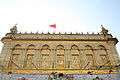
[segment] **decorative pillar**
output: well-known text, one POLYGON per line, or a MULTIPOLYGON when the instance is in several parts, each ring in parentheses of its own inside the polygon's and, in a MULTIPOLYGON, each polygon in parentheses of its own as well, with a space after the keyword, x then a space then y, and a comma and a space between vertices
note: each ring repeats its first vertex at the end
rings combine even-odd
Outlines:
POLYGON ((33 63, 36 69, 40 68, 39 67, 39 61, 40 57, 39 53, 40 55, 40 51, 37 47, 35 50, 35 53, 33 59, 33 63))
POLYGON ((39 64, 37 65, 39 65, 39 69, 42 69, 42 54, 41 53, 42 49, 40 49, 39 52, 39 59, 38 60, 39 64))
POLYGON ((56 58, 55 53, 55 49, 51 49, 50 56, 50 68, 53 69, 55 68, 55 61, 56 63, 55 58, 56 58))
POLYGON ((86 62, 86 54, 84 49, 79 50, 81 51, 81 57, 82 55, 81 60, 81 68, 84 69, 86 67, 84 66, 88 64, 84 62, 86 62))
POLYGON ((68 68, 68 49, 65 49, 64 54, 65 63, 64 67, 67 68, 68 68))
POLYGON ((4 67, 4 68, 8 68, 11 63, 11 60, 13 47, 11 44, 12 43, 6 43, 8 42, 4 43, 4 48, 1 54, 3 54, 4 59, 2 63, 4 67))
POLYGON ((79 66, 81 70, 82 67, 82 63, 81 65, 82 61, 81 59, 82 57, 81 53, 82 55, 81 50, 82 49, 79 49, 79 66))

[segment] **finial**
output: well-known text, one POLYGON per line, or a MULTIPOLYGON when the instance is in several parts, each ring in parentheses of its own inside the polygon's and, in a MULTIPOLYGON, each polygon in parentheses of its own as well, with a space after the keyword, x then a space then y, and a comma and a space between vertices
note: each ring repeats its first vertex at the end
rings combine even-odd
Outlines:
POLYGON ((25 35, 27 33, 25 30, 25 35))
POLYGON ((72 34, 72 32, 69 33, 72 34))
POLYGON ((86 33, 89 34, 89 32, 86 33))
POLYGON ((60 31, 59 34, 61 34, 60 31))
POLYGON ((77 31, 76 34, 78 34, 77 31))
POLYGON ((106 30, 103 26, 102 24, 101 27, 102 30, 106 30))
POLYGON ((65 34, 67 34, 66 31, 65 34))
POLYGON ((99 36, 99 31, 98 34, 99 36))
POLYGON ((80 33, 83 34, 83 32, 80 33))
POLYGON ((94 32, 91 33, 94 34, 94 32))
POLYGON ((45 34, 43 32, 42 30, 42 34, 45 34))
POLYGON ((49 34, 50 34, 49 30, 48 33, 49 34))
POLYGON ((35 33, 38 34, 38 31, 35 33))
POLYGON ((17 23, 14 25, 17 26, 17 23))
POLYGON ((17 23, 12 27, 15 28, 17 29, 17 23))

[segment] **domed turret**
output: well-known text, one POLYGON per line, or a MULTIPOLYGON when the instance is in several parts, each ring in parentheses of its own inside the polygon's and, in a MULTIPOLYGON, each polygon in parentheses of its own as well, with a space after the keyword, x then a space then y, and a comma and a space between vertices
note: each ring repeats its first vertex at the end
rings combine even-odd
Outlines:
POLYGON ((10 29, 11 33, 17 33, 18 32, 17 28, 17 24, 14 25, 16 26, 12 26, 14 27, 10 29))
POLYGON ((103 25, 101 25, 101 32, 99 33, 104 34, 108 34, 108 30, 103 27, 103 25))

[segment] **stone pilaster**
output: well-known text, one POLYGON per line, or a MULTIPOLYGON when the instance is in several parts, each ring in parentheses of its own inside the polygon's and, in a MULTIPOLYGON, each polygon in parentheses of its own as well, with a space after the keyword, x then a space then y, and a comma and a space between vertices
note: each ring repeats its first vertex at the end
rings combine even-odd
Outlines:
POLYGON ((35 49, 35 55, 34 53, 33 63, 36 69, 37 68, 38 69, 39 68, 39 64, 40 54, 40 50, 39 49, 35 49))
POLYGON ((81 68, 84 69, 87 64, 86 62, 87 62, 85 50, 83 49, 81 49, 81 57, 82 55, 81 60, 81 66, 82 64, 81 68))
POLYGON ((3 64, 4 68, 8 68, 11 63, 11 60, 13 47, 11 44, 12 43, 7 43, 5 44, 6 48, 3 50, 2 54, 4 54, 4 62, 3 60, 4 64, 3 62, 4 66, 3 64))
POLYGON ((118 57, 118 55, 115 50, 115 49, 114 45, 115 47, 114 43, 110 42, 109 41, 108 51, 107 51, 109 58, 111 62, 111 65, 115 65, 118 64, 118 59, 119 61, 118 57))
POLYGON ((23 70, 23 68, 26 62, 26 57, 27 49, 25 48, 21 50, 22 54, 20 56, 20 65, 23 70))
POLYGON ((53 58, 57 57, 55 55, 55 49, 51 49, 50 56, 49 55, 50 59, 50 68, 53 69, 55 68, 55 59, 53 58))

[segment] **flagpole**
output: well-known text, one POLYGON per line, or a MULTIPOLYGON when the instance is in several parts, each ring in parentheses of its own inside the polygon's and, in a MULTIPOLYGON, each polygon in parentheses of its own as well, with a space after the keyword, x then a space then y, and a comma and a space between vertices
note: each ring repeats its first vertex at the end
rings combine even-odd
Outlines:
POLYGON ((55 33, 56 31, 56 21, 55 23, 55 33))

